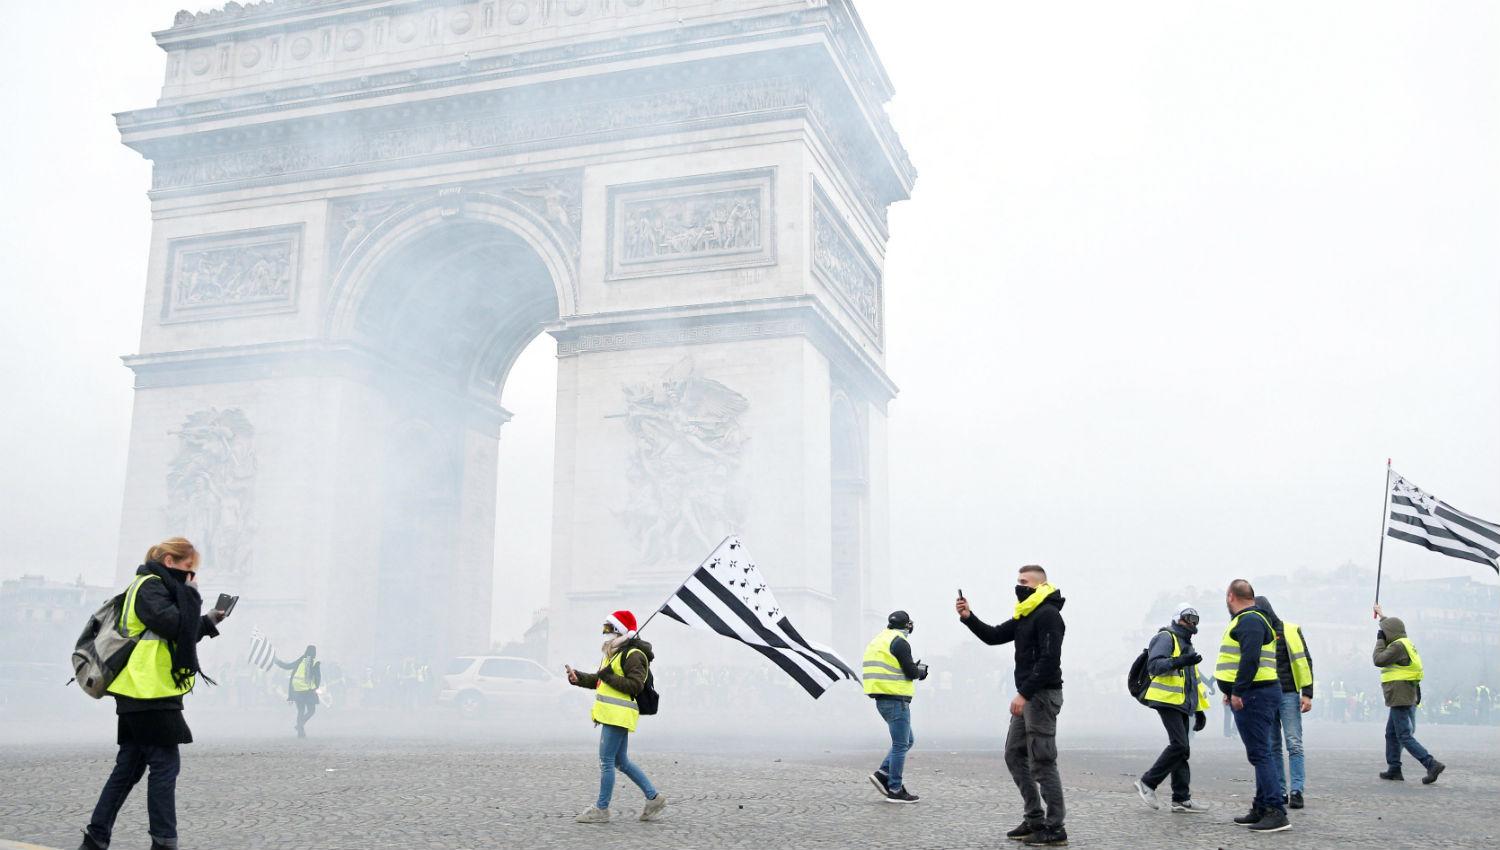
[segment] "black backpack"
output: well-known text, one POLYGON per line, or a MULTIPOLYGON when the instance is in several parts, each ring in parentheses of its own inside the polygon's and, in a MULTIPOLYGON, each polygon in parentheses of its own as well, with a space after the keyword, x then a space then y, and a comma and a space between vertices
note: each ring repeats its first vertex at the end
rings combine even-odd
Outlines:
POLYGON ((640 715, 657 715, 659 707, 659 695, 654 686, 654 673, 650 672, 648 667, 648 676, 641 691, 636 698, 637 705, 640 715))
POLYGON ((1147 705, 1145 695, 1148 689, 1152 678, 1147 672, 1147 663, 1149 655, 1149 644, 1148 647, 1142 650, 1131 665, 1127 678, 1127 688, 1131 696, 1143 705, 1147 705))

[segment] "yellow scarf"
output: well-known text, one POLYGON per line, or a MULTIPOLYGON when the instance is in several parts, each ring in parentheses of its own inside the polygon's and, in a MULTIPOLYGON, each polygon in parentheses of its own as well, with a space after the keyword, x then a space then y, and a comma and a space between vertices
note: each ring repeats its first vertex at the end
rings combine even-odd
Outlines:
POLYGON ((1014 619, 1019 620, 1032 613, 1038 608, 1045 599, 1057 591, 1055 587, 1049 583, 1044 583, 1035 588, 1035 592, 1025 600, 1017 603, 1014 610, 1014 619))

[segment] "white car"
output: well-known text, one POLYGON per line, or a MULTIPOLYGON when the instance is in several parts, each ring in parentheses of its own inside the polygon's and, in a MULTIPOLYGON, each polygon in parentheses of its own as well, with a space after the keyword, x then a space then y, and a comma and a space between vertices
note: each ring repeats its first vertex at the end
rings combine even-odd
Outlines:
POLYGON ((449 661, 438 697, 439 704, 455 706, 465 717, 474 717, 489 709, 524 712, 540 711, 551 712, 566 704, 571 686, 562 676, 553 673, 531 659, 505 656, 461 656, 449 661))

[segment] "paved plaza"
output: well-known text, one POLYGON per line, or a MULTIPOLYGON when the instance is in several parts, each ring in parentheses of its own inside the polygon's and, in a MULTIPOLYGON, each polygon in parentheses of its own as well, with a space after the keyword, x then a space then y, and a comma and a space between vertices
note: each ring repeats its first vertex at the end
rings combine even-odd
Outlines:
MULTIPOLYGON (((178 800, 183 849, 360 848, 804 848, 975 848, 1007 845, 1001 834, 1018 821, 1016 796, 998 751, 917 746, 909 766, 909 784, 924 800, 911 807, 880 802, 864 777, 880 757, 873 749, 797 747, 718 750, 706 739, 669 752, 655 748, 649 731, 632 741, 632 754, 672 801, 661 822, 639 824, 640 796, 624 778, 617 787, 614 822, 600 826, 574 825, 571 818, 591 801, 598 775, 586 728, 536 746, 491 738, 474 744, 423 736, 391 740, 361 734, 297 740, 202 738, 185 750, 178 800)), ((1293 832, 1256 837, 1227 822, 1247 806, 1251 788, 1242 752, 1217 735, 1199 736, 1194 757, 1195 795, 1217 807, 1201 817, 1148 811, 1136 798, 1128 783, 1154 756, 1145 737, 1120 750, 1086 737, 1063 751, 1062 768, 1069 804, 1068 829, 1074 847, 1491 847, 1500 835, 1500 820, 1494 816, 1496 729, 1428 726, 1422 737, 1451 767, 1438 784, 1427 788, 1413 779, 1401 784, 1380 781, 1380 727, 1367 723, 1321 736, 1333 742, 1310 753, 1308 809, 1294 814, 1293 832)), ((0 838, 72 850, 113 757, 109 743, 17 745, 11 740, 0 751, 0 838)), ((117 826, 116 848, 146 847, 144 785, 129 800, 117 826)))

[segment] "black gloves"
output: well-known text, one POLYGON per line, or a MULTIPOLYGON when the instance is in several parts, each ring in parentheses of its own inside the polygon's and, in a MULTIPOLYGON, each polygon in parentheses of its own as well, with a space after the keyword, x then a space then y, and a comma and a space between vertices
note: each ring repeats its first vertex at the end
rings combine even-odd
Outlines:
POLYGON ((918 673, 917 680, 924 680, 928 677, 929 669, 925 663, 917 662, 918 673))
POLYGON ((1383 629, 1377 631, 1377 639, 1383 641, 1387 640, 1386 636, 1383 629))
POLYGON ((1202 732, 1206 726, 1206 713, 1198 710, 1195 714, 1195 719, 1193 728, 1195 732, 1202 732))
POLYGON ((1173 660, 1173 669, 1181 669, 1200 664, 1203 660, 1201 655, 1196 652, 1188 656, 1181 656, 1173 660))

